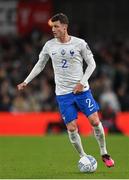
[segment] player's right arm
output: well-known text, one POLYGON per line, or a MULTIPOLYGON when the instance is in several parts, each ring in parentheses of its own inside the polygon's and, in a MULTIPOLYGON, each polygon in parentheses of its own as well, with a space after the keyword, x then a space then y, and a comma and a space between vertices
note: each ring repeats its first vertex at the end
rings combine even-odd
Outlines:
POLYGON ((39 55, 39 59, 37 63, 35 65, 30 73, 24 81, 24 82, 21 83, 17 85, 18 90, 23 90, 27 85, 31 80, 32 82, 32 78, 33 80, 44 68, 49 58, 49 56, 47 50, 47 45, 45 44, 42 50, 39 55))
POLYGON ((19 84, 18 83, 17 88, 19 90, 23 90, 27 85, 27 83, 25 82, 23 82, 19 84))

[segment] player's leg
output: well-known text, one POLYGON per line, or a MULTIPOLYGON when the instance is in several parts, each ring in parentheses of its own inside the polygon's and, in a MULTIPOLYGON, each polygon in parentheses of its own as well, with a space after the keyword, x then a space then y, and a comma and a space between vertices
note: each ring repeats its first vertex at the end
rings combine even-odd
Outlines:
POLYGON ((87 91, 76 96, 76 102, 81 111, 87 116, 92 126, 94 131, 95 137, 99 145, 100 151, 100 153, 105 163, 108 167, 110 167, 114 165, 114 162, 107 153, 106 145, 105 136, 104 130, 102 124, 99 119, 98 113, 97 112, 99 109, 98 105, 94 99, 90 90, 87 91))
POLYGON ((72 93, 65 95, 57 96, 57 100, 59 105, 60 112, 64 121, 65 125, 66 125, 70 141, 73 145, 79 154, 80 158, 81 157, 86 154, 85 153, 82 146, 81 139, 78 133, 78 129, 76 123, 77 115, 77 111, 76 107, 74 103, 74 100, 73 93, 72 93))
POLYGON ((100 154, 102 155, 107 154, 106 144, 104 130, 102 124, 99 119, 98 113, 96 112, 94 112, 94 113, 88 116, 88 118, 90 122, 91 126, 92 125, 95 137, 99 145, 100 149, 100 154))
POLYGON ((111 158, 110 155, 108 155, 106 147, 105 135, 104 130, 102 124, 99 119, 98 113, 96 112, 94 112, 94 113, 88 116, 88 118, 93 128, 95 137, 99 145, 100 151, 100 153, 102 157, 102 159, 107 167, 111 167, 114 166, 114 162, 111 158))
POLYGON ((81 140, 80 136, 78 132, 77 123, 76 125, 76 120, 74 120, 66 124, 67 129, 70 141, 75 148, 79 154, 80 158, 81 157, 83 156, 87 154, 84 152, 84 151, 81 140))

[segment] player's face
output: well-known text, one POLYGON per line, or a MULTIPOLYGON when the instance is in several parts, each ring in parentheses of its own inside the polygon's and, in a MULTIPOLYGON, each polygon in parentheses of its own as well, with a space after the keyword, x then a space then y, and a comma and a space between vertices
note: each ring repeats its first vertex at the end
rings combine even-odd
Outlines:
POLYGON ((59 38, 63 37, 67 31, 67 25, 65 24, 61 24, 60 21, 54 21, 56 22, 52 22, 52 30, 54 37, 59 38))

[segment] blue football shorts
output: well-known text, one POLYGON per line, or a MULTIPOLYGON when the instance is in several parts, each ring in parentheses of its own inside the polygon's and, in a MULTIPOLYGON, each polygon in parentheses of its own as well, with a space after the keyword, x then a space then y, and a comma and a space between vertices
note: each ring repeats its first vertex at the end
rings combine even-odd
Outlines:
POLYGON ((59 107, 60 112, 65 123, 66 124, 76 119, 77 119, 78 115, 79 110, 80 111, 86 115, 87 117, 96 112, 99 110, 99 106, 97 102, 95 100, 92 95, 91 90, 87 90, 87 91, 76 94, 72 93, 74 92, 68 94, 62 95, 58 95, 56 96, 59 107))

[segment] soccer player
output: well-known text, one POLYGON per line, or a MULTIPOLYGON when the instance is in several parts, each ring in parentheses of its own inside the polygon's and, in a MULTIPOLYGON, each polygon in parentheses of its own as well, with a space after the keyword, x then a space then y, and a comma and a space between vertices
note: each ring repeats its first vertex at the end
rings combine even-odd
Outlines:
POLYGON ((104 130, 102 124, 99 119, 98 114, 99 107, 93 97, 91 91, 89 87, 88 81, 94 70, 96 66, 96 64, 94 60, 93 55, 87 43, 82 39, 72 36, 68 34, 68 25, 69 23, 68 18, 64 13, 60 13, 53 16, 48 22, 52 29, 53 34, 54 38, 46 42, 44 46, 39 55, 39 59, 26 79, 21 83, 17 86, 18 90, 23 90, 33 78, 35 78, 44 68, 49 58, 51 58, 54 71, 55 80, 56 88, 56 95, 62 117, 66 125, 70 141, 78 152, 80 157, 86 155, 81 142, 80 136, 78 132, 78 128, 76 123, 77 119, 78 109, 82 112, 88 117, 89 121, 93 127, 95 137, 99 145, 100 151, 101 156, 103 161, 108 168, 114 166, 114 162, 110 156, 107 152, 105 138, 104 130), (87 64, 87 67, 84 74, 83 72, 83 58, 87 64))

